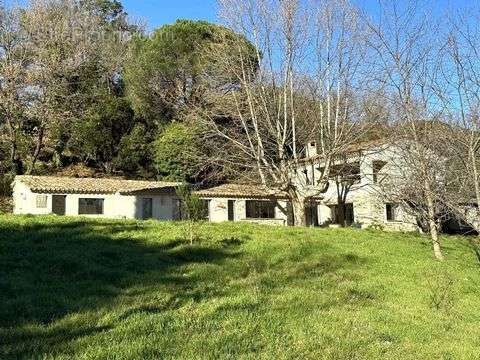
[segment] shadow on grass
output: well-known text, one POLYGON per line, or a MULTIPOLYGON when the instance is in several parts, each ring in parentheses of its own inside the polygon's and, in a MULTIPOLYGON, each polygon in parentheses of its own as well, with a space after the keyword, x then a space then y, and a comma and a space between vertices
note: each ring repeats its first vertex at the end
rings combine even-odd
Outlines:
POLYGON ((473 237, 468 239, 469 243, 469 244, 475 255, 478 262, 479 264, 480 262, 480 243, 478 239, 479 238, 473 238, 473 237))
MULTIPOLYGON (((225 248, 205 247, 200 245, 188 246, 178 239, 155 244, 145 244, 125 238, 112 238, 108 223, 101 223, 102 231, 97 231, 98 223, 79 220, 66 222, 54 220, 49 224, 44 220, 28 220, 25 226, 15 222, 0 222, 0 354, 2 359, 23 357, 41 350, 51 350, 50 346, 67 342, 97 332, 108 330, 108 326, 84 325, 72 326, 72 322, 56 322, 70 314, 92 311, 111 305, 120 294, 163 283, 175 295, 161 306, 135 308, 120 316, 119 321, 137 312, 160 312, 189 300, 189 292, 181 290, 194 288, 198 279, 182 276, 179 269, 187 264, 200 262, 219 263, 228 258, 235 257, 238 253, 225 248), (29 342, 36 340, 36 348, 30 348, 29 342)), ((112 224, 114 232, 142 230, 139 225, 126 223, 123 227, 119 222, 112 224)))

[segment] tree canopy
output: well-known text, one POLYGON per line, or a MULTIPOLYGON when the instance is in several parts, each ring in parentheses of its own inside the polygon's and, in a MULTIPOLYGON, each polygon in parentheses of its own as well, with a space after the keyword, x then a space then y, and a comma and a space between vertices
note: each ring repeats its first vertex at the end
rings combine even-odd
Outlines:
MULTIPOLYGON (((203 150, 199 148, 201 134, 195 124, 196 108, 211 106, 205 94, 233 84, 235 78, 212 61, 211 50, 220 43, 223 47, 228 41, 238 36, 227 28, 203 21, 181 20, 155 30, 151 36, 144 34, 138 26, 131 23, 121 2, 117 0, 33 0, 23 7, 0 7, 0 78, 10 81, 0 81, 0 166, 1 172, 46 174, 61 171, 63 167, 82 164, 102 173, 145 178, 159 177, 202 181, 194 175, 199 171, 192 154, 201 155, 203 150), (187 162, 180 155, 185 151, 192 155, 187 162), (39 31, 53 36, 37 36, 39 31)), ((247 45, 253 57, 254 48, 245 40, 247 45)))
MULTIPOLYGON (((162 122, 169 121, 173 118, 177 118, 190 109, 209 105, 204 97, 206 90, 219 89, 230 85, 236 79, 220 67, 216 66, 215 61, 210 55, 212 48, 219 43, 224 43, 237 35, 227 28, 203 21, 179 20, 172 24, 163 26, 155 31, 151 37, 139 35, 133 38, 131 45, 131 52, 126 66, 124 75, 127 87, 127 93, 137 114, 162 122)), ((254 47, 245 40, 245 44, 249 44, 250 56, 254 60, 254 47)), ((235 53, 231 51, 233 60, 235 53)))

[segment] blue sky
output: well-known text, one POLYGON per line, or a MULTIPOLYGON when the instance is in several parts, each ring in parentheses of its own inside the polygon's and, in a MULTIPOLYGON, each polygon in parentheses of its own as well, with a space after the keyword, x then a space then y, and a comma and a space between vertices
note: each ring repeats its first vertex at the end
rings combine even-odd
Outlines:
MULTIPOLYGON (((197 19, 201 19, 214 22, 216 19, 216 0, 123 0, 122 2, 128 13, 135 18, 141 18, 147 21, 149 29, 153 29, 167 23, 171 23, 180 18, 197 19)), ((449 9, 468 6, 473 4, 480 0, 421 0, 427 7, 431 7, 439 14, 443 14, 449 9)), ((378 9, 378 0, 354 0, 355 3, 373 13, 378 9)))
MULTIPOLYGON (((214 22, 216 19, 216 0, 120 0, 132 18, 140 18, 147 22, 149 31, 165 24, 172 23, 177 19, 183 18, 190 19, 200 19, 214 22)), ((450 9, 472 6, 480 0, 421 0, 419 1, 434 9, 437 15, 443 14, 450 9)), ((353 2, 373 13, 378 9, 378 0, 353 0, 353 2)), ((19 3, 27 3, 27 0, 2 0, 8 4, 19 3)), ((397 0, 401 3, 403 0, 397 0)))
POLYGON ((136 18, 144 18, 148 23, 148 28, 153 29, 167 23, 171 23, 180 18, 209 20, 213 22, 216 18, 216 0, 127 0, 121 1, 131 17, 136 18))
MULTIPOLYGON (((146 21, 149 29, 154 29, 164 24, 172 23, 181 18, 188 19, 199 19, 214 22, 216 19, 216 0, 120 0, 124 7, 132 18, 140 18, 146 21)), ((0 4, 5 3, 8 5, 19 4, 24 5, 28 3, 28 0, 0 0, 0 4)))

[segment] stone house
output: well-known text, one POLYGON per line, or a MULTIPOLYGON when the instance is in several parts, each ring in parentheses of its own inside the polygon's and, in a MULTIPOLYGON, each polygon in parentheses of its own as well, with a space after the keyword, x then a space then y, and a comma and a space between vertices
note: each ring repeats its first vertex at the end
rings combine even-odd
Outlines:
MULTIPOLYGON (((387 230, 414 231, 418 230, 416 218, 404 205, 393 202, 385 195, 383 186, 385 179, 395 182, 395 174, 401 161, 398 149, 393 145, 377 141, 349 146, 344 155, 335 160, 332 166, 328 190, 306 205, 306 221, 309 226, 338 226, 342 224, 364 228, 371 226, 380 227, 387 230)), ((261 186, 232 184, 228 184, 196 192, 200 197, 208 202, 209 218, 212 222, 231 221, 245 221, 288 225, 292 223, 288 216, 289 203, 286 194, 274 194, 261 186)), ((312 142, 306 146, 306 156, 296 174, 300 182, 315 187, 322 174, 323 166, 321 157, 317 156, 316 145, 312 142)))
MULTIPOLYGON (((388 187, 398 186, 400 181, 405 177, 405 173, 400 174, 398 170, 407 168, 401 155, 402 150, 394 144, 376 140, 353 145, 348 147, 343 154, 333 161, 330 171, 329 189, 322 195, 322 200, 318 206, 318 225, 338 225, 343 219, 347 226, 352 225, 364 228, 371 226, 377 226, 389 230, 414 231, 418 230, 417 220, 411 210, 403 205, 388 198, 388 187), (338 212, 341 205, 344 209, 342 216, 338 212)), ((307 182, 313 185, 320 178, 323 168, 322 159, 316 155, 315 143, 311 143, 307 148, 309 155, 304 161, 299 173, 305 176, 307 182)))

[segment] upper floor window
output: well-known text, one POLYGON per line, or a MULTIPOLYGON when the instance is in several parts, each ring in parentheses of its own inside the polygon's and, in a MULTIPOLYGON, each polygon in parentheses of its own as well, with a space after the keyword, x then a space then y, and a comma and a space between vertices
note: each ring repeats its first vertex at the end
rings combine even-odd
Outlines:
POLYGON ((80 198, 79 201, 79 215, 100 215, 104 214, 104 199, 98 198, 80 198))
POLYGON ((302 171, 304 172, 303 173, 305 177, 306 181, 306 185, 313 185, 313 181, 312 180, 310 176, 309 178, 308 170, 306 169, 302 171))
POLYGON ((275 219, 275 202, 271 201, 262 201, 246 200, 246 218, 255 219, 275 219))
POLYGON ((347 163, 332 165, 330 171, 329 177, 341 183, 348 183, 353 184, 361 182, 360 166, 360 162, 354 162, 352 163, 347 163))
POLYGON ((386 164, 386 162, 382 161, 373 161, 373 181, 374 183, 378 183, 381 179, 379 178, 379 174, 382 169, 386 164))

